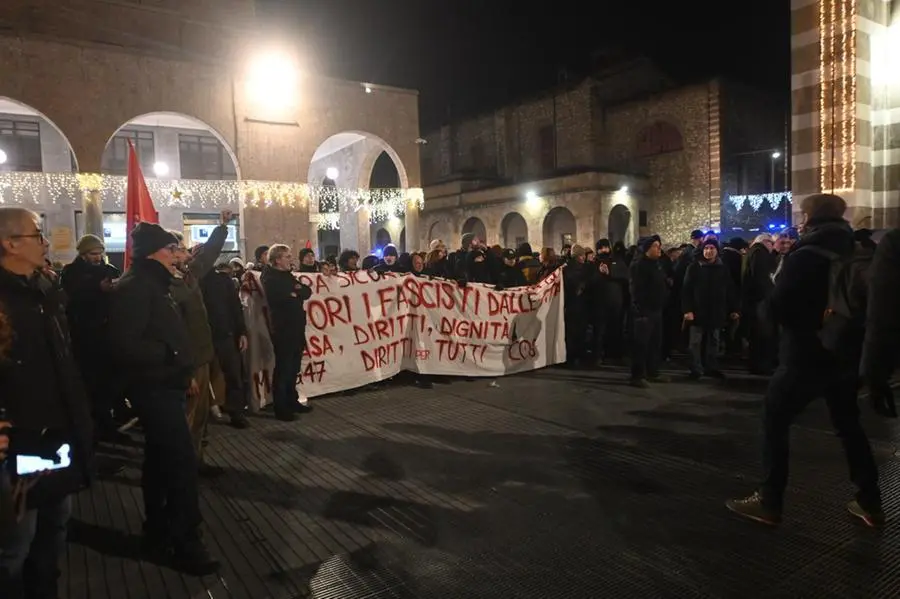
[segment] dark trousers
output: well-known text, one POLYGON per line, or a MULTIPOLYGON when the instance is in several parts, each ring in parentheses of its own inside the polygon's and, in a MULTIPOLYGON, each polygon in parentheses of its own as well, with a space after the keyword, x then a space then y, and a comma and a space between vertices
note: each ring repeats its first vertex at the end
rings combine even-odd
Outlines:
POLYGON ((75 349, 85 389, 89 397, 91 404, 92 417, 99 434, 109 433, 116 429, 113 417, 113 410, 119 410, 124 404, 124 394, 118 384, 117 376, 107 367, 111 358, 104 349, 89 345, 82 344, 75 349))
POLYGON ((564 317, 566 340, 566 363, 573 364, 583 359, 586 339, 586 333, 585 331, 587 323, 581 310, 570 310, 565 313, 564 317))
POLYGON ((71 513, 71 500, 68 496, 58 502, 42 507, 26 511, 24 517, 10 530, 3 531, 3 543, 0 547, 0 597, 7 599, 58 599, 59 561, 65 550, 66 530, 71 513))
POLYGON ((689 330, 689 342, 690 366, 691 372, 701 375, 705 373, 719 372, 718 354, 720 339, 720 329, 707 329, 697 326, 692 326, 689 330))
POLYGON ((227 413, 243 412, 247 406, 247 398, 244 388, 244 377, 242 356, 234 336, 214 341, 215 352, 219 368, 223 376, 225 385, 225 393, 224 408, 227 413))
POLYGON ((749 346, 748 367, 751 372, 758 373, 770 373, 774 367, 776 354, 778 350, 774 324, 768 319, 762 304, 753 304, 745 311, 745 317, 749 346))
POLYGON ((275 363, 272 380, 273 404, 276 412, 289 412, 295 409, 299 397, 297 389, 298 378, 300 373, 303 351, 303 344, 297 345, 286 343, 277 343, 275 347, 275 363))
POLYGON ((781 339, 780 363, 770 382, 764 401, 763 420, 764 437, 763 446, 763 462, 764 478, 760 489, 765 503, 772 509, 781 510, 788 477, 790 427, 797 416, 816 398, 824 396, 833 426, 843 445, 852 481, 858 488, 857 499, 862 506, 873 510, 881 505, 877 469, 867 437, 861 426, 857 400, 858 380, 851 361, 845 366, 840 365, 819 347, 814 347, 817 342, 799 343, 794 337, 788 336, 781 339))
POLYGON ((142 486, 147 528, 166 531, 173 541, 177 543, 185 541, 195 535, 202 520, 199 507, 198 478, 198 460, 185 414, 187 394, 183 391, 155 389, 134 390, 130 395, 143 427, 145 440, 142 486))
POLYGON ((662 312, 652 312, 648 313, 633 314, 632 361, 631 367, 632 379, 636 380, 641 379, 658 377, 661 357, 661 351, 663 327, 663 321, 662 312))

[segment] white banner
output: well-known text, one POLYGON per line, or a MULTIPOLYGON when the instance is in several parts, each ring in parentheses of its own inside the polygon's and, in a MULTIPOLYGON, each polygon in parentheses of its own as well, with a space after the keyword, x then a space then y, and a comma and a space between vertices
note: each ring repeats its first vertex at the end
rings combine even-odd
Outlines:
MULTIPOLYGON (((402 370, 434 375, 495 377, 539 368, 565 361, 563 270, 559 269, 536 285, 495 292, 494 287, 474 283, 461 288, 456 282, 389 273, 358 271, 327 276, 316 273, 295 273, 299 280, 312 288, 312 297, 304 303, 307 315, 306 344, 298 386, 309 397, 355 388, 394 376, 402 370)), ((271 374, 274 367, 274 352, 269 334, 268 308, 258 272, 247 272, 240 292, 249 334, 249 360, 254 400, 259 408, 271 402, 271 374)))

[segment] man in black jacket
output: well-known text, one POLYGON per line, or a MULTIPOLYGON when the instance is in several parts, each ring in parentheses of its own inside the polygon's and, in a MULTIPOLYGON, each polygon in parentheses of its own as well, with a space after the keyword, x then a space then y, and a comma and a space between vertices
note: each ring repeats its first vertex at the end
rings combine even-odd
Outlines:
POLYGON ((134 263, 118 284, 111 303, 110 330, 111 349, 126 378, 127 394, 138 413, 145 435, 145 454, 142 483, 146 520, 144 525, 145 545, 150 552, 171 555, 173 566, 187 573, 197 575, 211 574, 217 570, 218 562, 211 557, 201 539, 199 529, 201 522, 198 493, 198 462, 185 414, 185 405, 194 367, 188 330, 171 292, 178 242, 172 234, 155 224, 139 223, 132 233, 134 263))
POLYGON ((897 418, 896 407, 890 385, 890 379, 900 361, 900 290, 900 229, 892 229, 886 233, 878 245, 870 269, 866 328, 861 366, 861 374, 870 391, 870 401, 876 413, 888 417, 897 418))
MULTIPOLYGON (((0 525, 0 595, 8 599, 53 599, 57 598, 58 560, 64 547, 67 523, 71 513, 70 495, 88 485, 91 468, 91 421, 88 401, 73 358, 58 291, 49 281, 35 272, 43 266, 48 244, 38 225, 40 217, 22 208, 4 206, 0 211, 0 305, 8 342, 0 353, 0 405, 12 427, 8 431, 38 435, 47 440, 52 449, 63 444, 70 445, 71 466, 44 475, 27 493, 24 514, 0 514, 5 519, 0 525)), ((0 493, 8 494, 11 486, 32 484, 36 480, 17 476, 15 457, 0 456, 0 493)))
POLYGON ((780 522, 784 493, 788 478, 790 428, 795 418, 816 398, 824 397, 834 426, 843 444, 852 480, 858 488, 856 498, 847 505, 848 512, 870 526, 879 526, 883 521, 877 469, 868 440, 860 424, 857 398, 859 383, 858 371, 863 341, 844 343, 835 351, 826 349, 819 336, 828 305, 833 261, 853 254, 854 248, 853 232, 843 217, 847 205, 842 198, 829 194, 816 194, 803 199, 801 210, 806 219, 802 236, 785 257, 772 293, 771 306, 774 319, 782 328, 778 367, 770 380, 763 407, 763 479, 757 491, 747 498, 727 500, 726 506, 739 515, 772 526, 780 522))
POLYGON ((667 301, 668 289, 666 274, 660 263, 661 251, 661 238, 655 235, 639 241, 639 253, 630 267, 630 290, 632 315, 634 320, 631 377, 631 386, 645 388, 649 386, 648 382, 670 382, 667 377, 660 375, 659 370, 661 359, 663 318, 662 313, 667 301))
POLYGON ((304 302, 311 297, 311 289, 299 281, 291 271, 291 250, 287 245, 277 244, 271 247, 268 254, 269 264, 263 271, 261 279, 269 309, 271 338, 275 354, 275 364, 272 378, 274 411, 277 418, 286 421, 294 421, 296 412, 310 409, 298 403, 297 384, 306 340, 305 336, 306 318, 304 302))
POLYGON ((109 311, 109 299, 115 282, 120 276, 119 269, 103 261, 105 246, 99 237, 89 234, 82 237, 77 244, 78 256, 62 270, 61 285, 67 296, 67 314, 75 356, 92 403, 92 410, 98 439, 117 440, 122 436, 117 433, 112 414, 114 409, 121 411, 123 404, 116 378, 107 366, 112 357, 109 351, 107 330, 109 311))

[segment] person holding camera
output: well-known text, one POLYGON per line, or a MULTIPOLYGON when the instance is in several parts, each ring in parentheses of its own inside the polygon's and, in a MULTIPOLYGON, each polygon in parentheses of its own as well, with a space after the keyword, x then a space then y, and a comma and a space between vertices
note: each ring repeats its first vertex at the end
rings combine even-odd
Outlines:
POLYGON ((0 560, 0 594, 7 599, 54 599, 58 596, 59 558, 65 547, 66 527, 71 514, 71 495, 89 484, 92 467, 92 427, 90 405, 74 360, 58 287, 39 274, 49 246, 40 228, 38 215, 18 207, 0 207, 0 422, 0 560))

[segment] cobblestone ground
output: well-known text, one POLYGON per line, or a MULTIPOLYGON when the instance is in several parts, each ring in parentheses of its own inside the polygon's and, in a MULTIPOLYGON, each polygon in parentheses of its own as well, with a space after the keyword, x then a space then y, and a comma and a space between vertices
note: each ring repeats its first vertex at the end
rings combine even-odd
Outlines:
POLYGON ((428 391, 398 384, 314 400, 315 411, 294 423, 281 423, 265 413, 252 418, 253 429, 239 432, 221 424, 212 427, 208 461, 225 468, 221 476, 204 482, 202 497, 209 545, 225 562, 221 578, 192 579, 140 559, 140 452, 132 447, 107 448, 126 470, 77 498, 61 594, 71 598, 237 597, 242 598, 569 598, 752 597, 869 598, 898 596, 900 537, 894 524, 898 510, 898 463, 894 455, 897 430, 874 418, 865 421, 882 468, 888 525, 881 533, 859 528, 842 510, 852 494, 839 442, 830 431, 824 404, 813 404, 793 432, 791 482, 783 525, 774 531, 736 520, 722 505, 725 498, 751 490, 758 472, 759 415, 765 380, 734 374, 724 383, 690 382, 679 372, 674 383, 640 391, 624 385, 624 372, 613 368, 590 372, 553 368, 499 380, 499 388, 488 387, 489 380, 445 382, 428 391))

